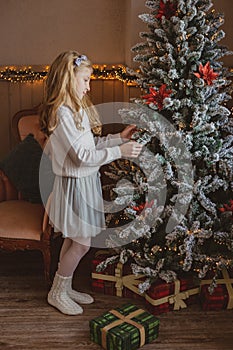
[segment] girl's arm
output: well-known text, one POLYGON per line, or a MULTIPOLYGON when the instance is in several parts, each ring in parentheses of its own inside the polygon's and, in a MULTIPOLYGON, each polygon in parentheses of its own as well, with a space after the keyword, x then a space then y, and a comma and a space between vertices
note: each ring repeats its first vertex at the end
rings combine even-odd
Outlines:
POLYGON ((111 147, 121 145, 124 141, 123 139, 122 141, 121 134, 119 133, 115 134, 109 134, 106 136, 96 136, 94 137, 96 148, 97 149, 102 149, 106 147, 111 147))
POLYGON ((117 145, 121 145, 123 143, 127 141, 131 138, 133 134, 136 130, 136 126, 134 125, 128 125, 122 132, 115 134, 110 134, 104 137, 95 137, 95 141, 96 147, 97 149, 101 149, 105 147, 112 147, 117 145))

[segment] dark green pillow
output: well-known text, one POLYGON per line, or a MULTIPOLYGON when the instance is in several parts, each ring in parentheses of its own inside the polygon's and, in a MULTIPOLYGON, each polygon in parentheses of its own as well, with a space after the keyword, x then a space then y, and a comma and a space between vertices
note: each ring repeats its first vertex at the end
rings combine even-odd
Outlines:
POLYGON ((29 201, 33 203, 41 203, 41 198, 39 186, 39 172, 40 162, 42 155, 43 151, 40 145, 36 140, 33 135, 34 134, 29 134, 26 138, 13 149, 0 163, 0 167, 8 177, 16 188, 17 190, 21 192, 24 199, 29 201))

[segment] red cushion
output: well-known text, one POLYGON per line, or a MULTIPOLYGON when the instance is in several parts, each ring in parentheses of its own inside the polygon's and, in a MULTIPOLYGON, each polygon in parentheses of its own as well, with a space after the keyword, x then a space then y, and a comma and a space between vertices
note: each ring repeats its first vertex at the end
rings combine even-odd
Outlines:
POLYGON ((0 203, 0 237, 7 238, 14 238, 27 239, 40 240, 42 231, 42 225, 44 213, 44 207, 40 204, 36 204, 21 200, 11 200, 9 201, 4 201, 0 203))

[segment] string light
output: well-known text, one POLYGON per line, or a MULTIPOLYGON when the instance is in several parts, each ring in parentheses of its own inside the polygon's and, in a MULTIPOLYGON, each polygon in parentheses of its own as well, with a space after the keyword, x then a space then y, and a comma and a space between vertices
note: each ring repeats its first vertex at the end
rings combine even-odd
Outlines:
POLYGON ((30 66, 23 68, 18 69, 14 67, 6 67, 0 71, 0 81, 5 81, 13 83, 32 82, 30 83, 37 81, 41 81, 45 79, 48 71, 48 67, 41 71, 34 71, 31 66, 30 66))
MULTIPOLYGON (((41 81, 45 80, 49 69, 49 65, 45 69, 39 70, 33 70, 31 66, 20 68, 6 66, 4 69, 0 70, 0 81, 4 81, 14 83, 19 83, 28 82, 32 83, 36 81, 41 81)), ((99 79, 100 80, 118 80, 123 82, 129 85, 137 85, 136 80, 136 76, 133 76, 127 73, 127 68, 122 65, 114 65, 110 66, 106 65, 93 65, 93 73, 91 79, 95 80, 99 79)))

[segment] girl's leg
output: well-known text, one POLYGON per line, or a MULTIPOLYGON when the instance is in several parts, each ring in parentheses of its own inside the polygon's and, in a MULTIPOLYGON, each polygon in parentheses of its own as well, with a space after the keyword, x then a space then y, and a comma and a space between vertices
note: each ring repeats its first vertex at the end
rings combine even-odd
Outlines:
POLYGON ((61 275, 65 277, 72 276, 80 261, 83 257, 89 251, 90 247, 91 239, 89 238, 79 238, 78 240, 74 241, 68 238, 65 238, 61 251, 60 256, 60 261, 58 271, 57 271, 59 275, 61 275))
POLYGON ((72 243, 72 240, 69 238, 64 238, 62 246, 60 251, 59 258, 59 263, 60 261, 64 255, 68 250, 70 247, 72 243))
MULTIPOLYGON (((80 261, 90 248, 91 238, 80 238, 75 241, 69 239, 65 239, 69 241, 65 243, 65 247, 63 250, 63 254, 60 254, 60 261, 59 265, 58 274, 64 276, 72 276, 80 261), (64 252, 70 242, 71 241, 70 246, 64 254, 64 252)), ((74 301, 78 303, 84 304, 88 304, 93 303, 94 299, 89 295, 85 293, 78 292, 72 289, 72 278, 68 287, 67 292, 70 298, 74 301)))
POLYGON ((52 287, 48 295, 48 302, 59 310, 65 314, 74 315, 81 314, 83 310, 75 301, 84 303, 88 304, 93 302, 93 298, 87 294, 77 292, 72 290, 72 282, 73 274, 75 270, 83 256, 87 253, 90 248, 91 239, 80 239, 79 241, 75 241, 71 240, 71 242, 67 241, 64 246, 60 254, 61 258, 58 270, 55 276, 52 287))

